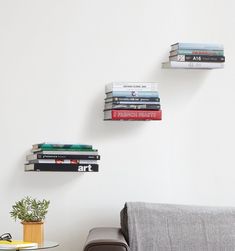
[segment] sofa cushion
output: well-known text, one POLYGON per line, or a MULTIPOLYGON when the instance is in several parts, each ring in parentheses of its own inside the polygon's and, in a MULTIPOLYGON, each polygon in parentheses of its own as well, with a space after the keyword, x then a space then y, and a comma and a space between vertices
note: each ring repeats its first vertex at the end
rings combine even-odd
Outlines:
POLYGON ((176 205, 160 204, 137 202, 129 202, 125 204, 124 209, 121 214, 121 223, 122 231, 128 240, 131 251, 214 251, 235 251, 235 208, 211 207, 190 206, 176 205))

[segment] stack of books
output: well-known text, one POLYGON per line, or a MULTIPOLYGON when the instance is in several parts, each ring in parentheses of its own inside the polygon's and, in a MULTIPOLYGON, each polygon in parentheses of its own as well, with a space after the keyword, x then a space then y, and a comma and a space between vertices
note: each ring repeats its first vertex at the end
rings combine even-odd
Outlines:
POLYGON ((158 120, 162 120, 162 114, 159 95, 158 90, 158 83, 150 83, 117 82, 105 85, 105 93, 106 93, 104 109, 104 120, 158 120))
POLYGON ((162 63, 162 68, 182 68, 203 69, 213 69, 224 68, 225 57, 224 54, 224 48, 222 44, 192 43, 176 43, 171 45, 171 49, 169 57, 169 62, 162 63))
POLYGON ((97 161, 101 159, 97 149, 93 149, 92 145, 78 144, 58 144, 50 143, 44 142, 46 143, 35 144, 32 146, 31 153, 26 156, 27 163, 25 165, 25 171, 45 171, 68 172, 98 172, 98 165, 97 161))

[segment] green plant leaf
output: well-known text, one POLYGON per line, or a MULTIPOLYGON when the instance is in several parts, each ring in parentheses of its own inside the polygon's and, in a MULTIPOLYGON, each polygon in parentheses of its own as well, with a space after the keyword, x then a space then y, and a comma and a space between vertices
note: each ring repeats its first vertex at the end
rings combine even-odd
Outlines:
POLYGON ((44 220, 45 219, 45 215, 47 214, 50 201, 48 200, 43 199, 42 201, 34 199, 29 196, 26 196, 26 197, 19 201, 15 202, 15 203, 12 207, 12 211, 10 211, 10 215, 15 221, 18 219, 25 222, 39 222, 44 220))

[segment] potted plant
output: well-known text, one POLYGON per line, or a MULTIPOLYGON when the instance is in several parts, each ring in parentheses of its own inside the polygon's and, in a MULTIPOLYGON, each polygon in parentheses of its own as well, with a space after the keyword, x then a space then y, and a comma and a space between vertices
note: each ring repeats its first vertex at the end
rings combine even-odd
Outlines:
POLYGON ((19 219, 23 225, 23 240, 28 242, 32 242, 41 243, 44 241, 44 223, 45 215, 47 214, 50 201, 44 200, 46 199, 40 200, 42 201, 30 197, 29 195, 21 200, 16 202, 15 203, 12 207, 12 211, 10 213, 11 217, 15 220, 19 219))

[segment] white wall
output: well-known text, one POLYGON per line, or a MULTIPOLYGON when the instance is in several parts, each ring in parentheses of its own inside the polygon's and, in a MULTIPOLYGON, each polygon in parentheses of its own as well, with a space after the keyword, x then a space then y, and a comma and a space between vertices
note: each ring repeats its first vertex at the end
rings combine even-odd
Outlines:
POLYGON ((134 0, 0 0, 0 140, 1 165, 0 186, 0 233, 9 231, 17 238, 21 238, 22 227, 19 222, 15 223, 8 215, 12 204, 26 195, 49 199, 51 203, 46 222, 46 239, 59 241, 61 246, 58 250, 74 251, 81 250, 89 228, 96 226, 119 226, 119 212, 126 201, 147 201, 165 203, 197 204, 222 206, 226 205, 235 206, 235 160, 234 156, 235 126, 235 77, 234 73, 235 57, 234 34, 235 18, 234 14, 235 2, 231 0, 224 1, 218 0, 176 1, 134 0), (159 88, 163 110, 163 120, 159 122, 104 122, 102 113, 105 83, 119 81, 156 81, 162 83, 159 88), (62 142, 78 142, 92 145, 98 148, 102 157, 99 173, 23 173, 23 167, 26 153, 33 143, 38 143, 43 141, 62 142), (191 42, 213 42, 224 43, 227 67, 223 70, 161 70, 161 62, 167 60, 170 44, 178 41, 191 42))

